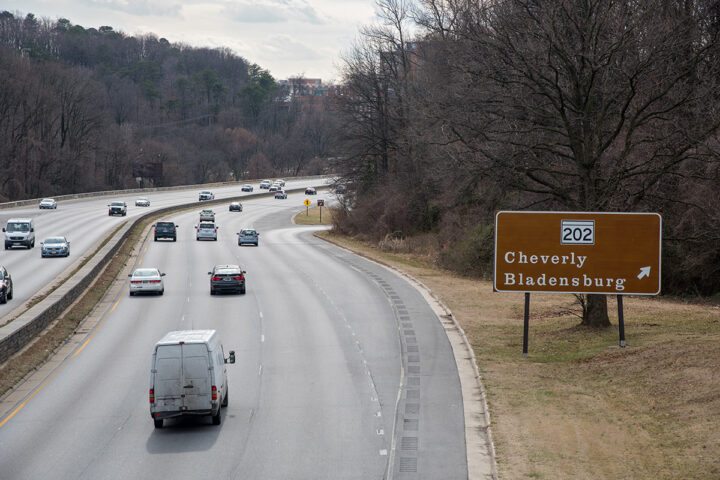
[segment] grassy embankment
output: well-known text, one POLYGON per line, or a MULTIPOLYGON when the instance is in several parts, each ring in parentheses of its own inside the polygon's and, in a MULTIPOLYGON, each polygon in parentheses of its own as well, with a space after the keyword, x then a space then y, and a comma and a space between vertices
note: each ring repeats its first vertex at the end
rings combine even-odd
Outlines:
POLYGON ((500 479, 701 479, 720 478, 720 365, 720 310, 717 305, 688 304, 673 299, 631 297, 624 299, 627 348, 619 349, 615 298, 608 298, 614 327, 599 332, 578 327, 578 310, 572 295, 532 294, 529 359, 521 357, 524 294, 493 293, 491 282, 461 277, 428 264, 423 257, 381 251, 372 245, 321 231, 318 235, 409 273, 433 290, 452 311, 465 330, 474 349, 488 395, 500 479))

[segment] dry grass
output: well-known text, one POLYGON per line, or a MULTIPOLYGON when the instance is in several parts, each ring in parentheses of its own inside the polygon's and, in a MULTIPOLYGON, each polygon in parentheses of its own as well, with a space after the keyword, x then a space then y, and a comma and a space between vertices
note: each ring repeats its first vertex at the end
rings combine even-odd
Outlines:
POLYGON ((296 224, 307 225, 316 225, 320 224, 325 225, 332 225, 332 209, 328 207, 322 207, 322 221, 320 221, 321 207, 316 206, 305 209, 295 215, 294 220, 296 224))
MULTIPOLYGON (((521 358, 524 294, 494 293, 490 282, 460 277, 439 269, 410 254, 395 254, 327 232, 318 234, 408 272, 433 290, 452 311, 465 330, 474 349, 487 391, 500 479, 701 479, 720 478, 720 397, 720 309, 712 305, 695 305, 659 298, 624 298, 627 348, 619 349, 617 327, 601 331, 578 328, 578 310, 572 295, 531 295, 530 358, 521 358)), ((609 298, 609 309, 616 311, 615 300, 609 298)))

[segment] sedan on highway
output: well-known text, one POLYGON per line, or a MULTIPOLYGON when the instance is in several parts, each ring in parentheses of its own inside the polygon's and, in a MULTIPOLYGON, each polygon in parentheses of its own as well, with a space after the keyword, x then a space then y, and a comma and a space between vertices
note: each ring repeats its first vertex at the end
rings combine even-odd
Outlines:
POLYGON ((50 257, 55 257, 60 256, 65 257, 69 256, 70 250, 70 242, 63 236, 47 237, 41 244, 41 258, 50 257))
POLYGON ((215 220, 215 214, 213 210, 209 209, 205 209, 200 212, 200 220, 201 222, 205 221, 214 222, 215 220))
POLYGON ((214 195, 211 191, 201 191, 199 194, 199 201, 201 201, 214 200, 215 196, 214 195))
POLYGON ((238 234, 238 245, 241 246, 245 244, 249 244, 253 245, 258 246, 259 239, 258 238, 260 233, 253 229, 243 229, 238 234))
POLYGON ((253 186, 249 184, 246 184, 241 187, 241 191, 246 192, 253 192, 253 186))
POLYGON ((150 200, 144 197, 142 197, 135 200, 135 206, 149 207, 150 205, 150 200))
POLYGON ((162 277, 166 275, 165 273, 161 273, 158 268, 137 268, 133 273, 128 275, 130 278, 130 287, 129 292, 131 297, 140 293, 151 293, 159 295, 163 295, 164 291, 164 283, 162 277))
POLYGON ((234 211, 241 212, 243 211, 243 207, 241 203, 239 202, 232 202, 229 206, 229 211, 234 211))
POLYGON ((259 186, 260 189, 269 189, 272 184, 272 181, 266 179, 261 182, 259 186))
POLYGON ((201 222, 200 224, 195 226, 196 230, 196 240, 207 239, 217 241, 217 231, 218 227, 214 223, 208 222, 201 222))
POLYGON ((46 199, 42 199, 39 205, 40 210, 41 209, 56 209, 57 207, 57 203, 54 199, 50 198, 44 198, 46 199))
POLYGON ((276 192, 282 188, 278 185, 272 184, 274 185, 269 186, 268 190, 270 191, 268 192, 276 192))
POLYGON ((9 300, 13 299, 13 284, 12 279, 10 275, 7 271, 5 267, 0 265, 0 304, 5 304, 9 300))
POLYGON ((275 193, 275 199, 287 199, 287 194, 285 191, 281 190, 280 190, 275 193))
POLYGON ((316 195, 317 193, 316 189, 312 187, 307 187, 305 190, 305 195, 316 195))
POLYGON ((215 295, 216 293, 230 291, 242 294, 246 293, 245 279, 244 275, 246 272, 237 265, 216 265, 211 272, 207 272, 210 276, 210 291, 211 295, 215 295))

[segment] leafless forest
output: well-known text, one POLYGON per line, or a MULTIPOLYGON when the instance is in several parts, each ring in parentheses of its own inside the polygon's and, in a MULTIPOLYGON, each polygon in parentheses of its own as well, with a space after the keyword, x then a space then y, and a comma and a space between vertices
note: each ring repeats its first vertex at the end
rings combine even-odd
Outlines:
MULTIPOLYGON (((663 288, 666 293, 714 295, 720 289, 718 151, 720 56, 720 8, 717 1, 697 0, 517 0, 493 1, 435 0, 380 0, 383 14, 378 24, 366 27, 354 49, 344 57, 344 78, 352 95, 346 104, 345 161, 339 165, 352 190, 340 228, 350 233, 362 233, 381 242, 439 251, 438 262, 461 273, 487 276, 492 265, 493 213, 500 209, 604 211, 646 211, 663 213, 663 288)), ((599 319, 606 318, 604 298, 595 306, 592 297, 584 306, 587 320, 597 306, 599 319)))
POLYGON ((270 73, 225 49, 193 48, 150 35, 139 37, 128 36, 109 27, 85 28, 66 19, 50 20, 5 11, 0 13, 0 170, 0 201, 97 190, 198 183, 322 172, 324 158, 330 156, 327 124, 333 122, 331 112, 289 100, 270 73))
MULTIPOLYGON (((616 1, 612 0, 378 0, 379 21, 362 29, 354 47, 343 55, 342 91, 329 106, 308 109, 286 99, 268 72, 231 52, 175 45, 153 36, 129 37, 108 27, 86 29, 63 19, 52 21, 1 13, 0 23, 0 199, 28 198, 77 191, 136 186, 139 176, 145 184, 166 185, 300 173, 319 173, 329 165, 348 189, 335 227, 342 232, 364 236, 392 248, 425 252, 435 261, 464 275, 488 276, 492 264, 493 214, 499 209, 663 212, 663 289, 665 293, 712 296, 720 292, 720 215, 718 135, 720 124, 720 6, 711 0, 616 1)), ((585 317, 605 318, 606 302, 587 299, 585 317)))

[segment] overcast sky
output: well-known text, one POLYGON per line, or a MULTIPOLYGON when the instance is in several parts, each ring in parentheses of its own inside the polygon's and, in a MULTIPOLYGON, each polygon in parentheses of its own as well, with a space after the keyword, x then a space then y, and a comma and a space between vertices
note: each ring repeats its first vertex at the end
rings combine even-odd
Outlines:
POLYGON ((187 0, 2 0, 0 9, 24 14, 33 13, 38 17, 52 19, 67 18, 72 24, 96 28, 106 25, 130 35, 153 33, 172 42, 181 42, 197 47, 227 47, 250 62, 269 70, 276 80, 298 75, 310 78, 321 78, 325 81, 339 79, 338 67, 341 53, 347 51, 357 36, 360 26, 372 23, 374 19, 374 0, 221 0, 217 1, 187 0))

